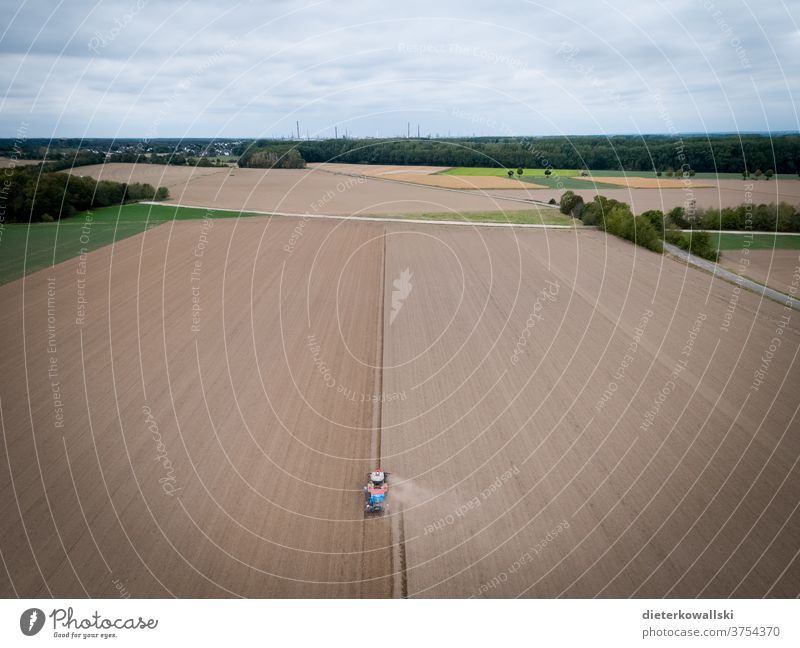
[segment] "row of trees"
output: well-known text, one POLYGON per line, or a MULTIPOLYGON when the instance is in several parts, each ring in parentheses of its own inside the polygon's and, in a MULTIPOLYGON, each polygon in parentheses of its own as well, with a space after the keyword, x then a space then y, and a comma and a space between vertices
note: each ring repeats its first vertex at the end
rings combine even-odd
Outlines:
POLYGON ((742 204, 736 207, 714 208, 699 208, 688 210, 683 207, 675 207, 664 216, 667 225, 683 229, 736 230, 741 231, 749 230, 768 232, 789 232, 800 233, 800 209, 790 204, 781 202, 777 204, 742 204))
POLYGON ((68 217, 91 208, 115 205, 138 200, 165 200, 170 196, 167 187, 156 188, 148 184, 136 183, 128 184, 109 181, 96 181, 92 178, 75 176, 66 173, 52 172, 39 173, 39 165, 32 167, 22 167, 4 170, 0 192, 0 202, 4 208, 3 218, 7 222, 28 222, 51 221, 68 217))
MULTIPOLYGON (((735 207, 713 208, 695 208, 691 210, 678 206, 664 214, 661 210, 651 210, 640 215, 661 229, 684 229, 771 232, 783 232, 800 233, 800 208, 781 201, 780 203, 756 204, 744 203, 735 207)), ((581 196, 571 191, 566 191, 561 197, 559 204, 561 212, 581 220, 586 225, 600 225, 610 208, 623 203, 599 195, 586 205, 581 196)))
POLYGON ((196 157, 182 153, 144 154, 132 152, 121 152, 117 153, 111 153, 104 157, 101 163, 125 163, 154 164, 178 166, 206 167, 227 166, 226 162, 219 158, 207 157, 208 156, 196 157))
POLYGON ((561 213, 581 220, 584 225, 596 226, 655 251, 661 251, 661 241, 665 240, 705 259, 717 261, 719 254, 706 230, 727 230, 800 233, 800 212, 797 207, 783 202, 776 204, 746 204, 718 209, 694 209, 689 212, 683 207, 676 207, 665 214, 660 210, 649 210, 635 217, 627 204, 597 194, 590 203, 585 203, 582 197, 572 191, 566 191, 561 197, 559 204, 561 213))
POLYGON ((629 206, 625 203, 598 195, 590 202, 586 204, 581 196, 571 191, 566 191, 561 197, 559 205, 561 212, 574 218, 578 218, 586 225, 596 226, 608 232, 659 253, 663 251, 662 240, 657 229, 649 219, 638 218, 634 216, 629 206))
POLYGON ((668 215, 664 214, 661 210, 650 210, 641 214, 636 218, 648 222, 664 241, 673 244, 694 255, 712 261, 717 262, 719 258, 719 251, 714 245, 708 232, 699 230, 687 232, 680 231, 681 226, 668 215))

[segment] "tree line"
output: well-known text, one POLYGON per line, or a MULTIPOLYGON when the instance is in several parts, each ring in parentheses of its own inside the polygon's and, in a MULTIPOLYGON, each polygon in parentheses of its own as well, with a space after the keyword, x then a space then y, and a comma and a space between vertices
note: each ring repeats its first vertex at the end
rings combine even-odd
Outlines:
POLYGON ((60 154, 49 155, 43 162, 41 168, 46 172, 56 171, 90 165, 114 163, 149 164, 201 167, 228 166, 223 160, 214 158, 188 156, 180 153, 158 154, 144 154, 127 151, 106 153, 90 151, 76 151, 68 155, 60 154))
POLYGON ((800 134, 761 135, 757 134, 709 134, 704 135, 641 135, 585 136, 430 138, 342 138, 322 140, 238 139, 197 138, 193 139, 114 140, 106 139, 16 140, 0 139, 0 155, 55 161, 94 159, 94 163, 113 161, 189 165, 214 165, 221 150, 240 157, 245 166, 282 166, 297 168, 305 162, 337 162, 363 164, 415 165, 516 168, 559 168, 587 170, 647 171, 657 173, 720 172, 766 176, 770 173, 800 174, 800 134))
MULTIPOLYGON (((759 169, 791 174, 800 173, 800 136, 727 135, 681 136, 648 135, 644 136, 593 136, 525 138, 521 137, 459 138, 440 140, 418 139, 342 139, 296 142, 292 143, 307 162, 336 162, 364 164, 419 165, 508 168, 553 168, 663 172, 719 172, 752 173, 759 169)), ((254 142, 256 148, 268 142, 254 142)))
POLYGON ((584 225, 595 226, 656 252, 661 252, 663 248, 662 242, 666 241, 705 259, 718 261, 719 253, 712 243, 710 235, 704 230, 721 231, 787 232, 800 233, 800 212, 798 208, 784 202, 776 204, 742 204, 736 207, 687 209, 679 206, 665 213, 660 210, 649 210, 635 217, 627 203, 596 195, 590 203, 585 203, 582 197, 572 191, 566 191, 558 202, 561 213, 581 220, 584 225))
POLYGON ((0 184, 0 221, 12 223, 41 222, 52 222, 92 208, 116 205, 139 200, 166 200, 169 196, 168 188, 139 183, 129 184, 103 180, 97 181, 91 178, 44 170, 41 165, 2 169, 0 184))

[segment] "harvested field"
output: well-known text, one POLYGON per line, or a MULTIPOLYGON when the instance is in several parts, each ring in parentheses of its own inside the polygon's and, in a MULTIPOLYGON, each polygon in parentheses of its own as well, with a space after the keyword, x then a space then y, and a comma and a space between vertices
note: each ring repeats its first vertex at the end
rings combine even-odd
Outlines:
POLYGON ((794 280, 796 292, 797 284, 796 273, 800 272, 800 251, 776 249, 777 250, 750 250, 745 254, 740 250, 726 250, 721 254, 720 265, 738 274, 742 274, 758 282, 788 294, 794 280))
POLYGON ((398 173, 385 177, 399 181, 453 189, 539 189, 545 187, 531 183, 524 182, 506 177, 488 176, 429 175, 408 173, 402 174, 398 173))
MULTIPOLYGON (((606 176, 579 177, 576 178, 583 181, 602 183, 637 189, 683 189, 686 185, 683 180, 677 179, 630 176, 614 176, 610 177, 606 176)), ((715 185, 705 181, 698 181, 691 178, 691 186, 695 188, 709 188, 715 185)))
POLYGON ((368 165, 337 163, 309 163, 308 168, 323 170, 335 173, 361 175, 375 177, 382 177, 408 173, 429 175, 446 171, 449 167, 427 166, 411 165, 407 166, 397 165, 368 165))
POLYGON ((273 217, 168 223, 87 255, 83 285, 78 258, 0 287, 0 319, 8 336, 0 354, 0 407, 4 439, 1 464, 2 508, 0 594, 28 597, 116 596, 115 578, 136 596, 573 596, 794 597, 799 589, 800 438, 797 434, 800 329, 792 317, 782 329, 782 344, 756 386, 754 375, 784 313, 782 306, 596 231, 544 231, 303 220, 273 217), (391 472, 390 516, 363 519, 360 488, 368 468, 378 463, 391 472))
POLYGON ((339 174, 356 175, 387 179, 449 189, 539 189, 543 186, 508 178, 504 170, 490 170, 484 175, 449 174, 448 167, 420 166, 363 165, 351 164, 326 163, 309 164, 310 168, 339 174), (498 174, 490 171, 502 171, 502 177, 498 174))
POLYGON ((216 175, 224 178, 229 172, 228 168, 199 167, 146 164, 111 163, 106 164, 77 167, 69 171, 74 175, 88 176, 98 180, 107 180, 126 183, 138 182, 150 184, 154 186, 165 186, 169 188, 171 193, 185 190, 187 184, 198 179, 216 175))
POLYGON ((103 166, 79 167, 73 173, 129 182, 135 181, 168 186, 172 202, 190 206, 238 210, 342 215, 359 214, 419 213, 432 212, 511 211, 529 209, 531 204, 468 192, 444 191, 440 189, 360 177, 350 177, 313 169, 301 170, 221 169, 123 164, 116 163, 103 166))
POLYGON ((453 189, 541 189, 547 187, 535 183, 509 178, 505 169, 472 169, 425 166, 358 165, 354 164, 321 163, 319 164, 310 164, 309 167, 336 173, 362 175, 370 177, 377 177, 437 187, 453 189))
POLYGON ((13 159, 5 157, 0 157, 0 168, 11 168, 17 166, 28 166, 38 164, 42 161, 41 160, 13 159))
MULTIPOLYGON (((736 180, 711 181, 703 179, 699 184, 696 180, 690 187, 681 189, 638 189, 634 188, 606 189, 587 188, 586 190, 574 189, 575 193, 581 195, 585 201, 592 200, 598 194, 628 203, 637 214, 652 209, 667 211, 677 206, 684 206, 689 200, 695 200, 698 207, 710 208, 733 207, 749 201, 756 203, 774 203, 782 201, 795 205, 800 205, 800 180, 776 180, 755 182, 736 180), (711 188, 698 188, 702 185, 716 184, 711 188)), ((546 202, 552 198, 558 200, 564 191, 559 189, 537 190, 534 196, 537 200, 546 202)), ((503 196, 530 197, 525 191, 503 191, 503 196)))
POLYGON ((783 201, 795 205, 800 205, 800 179, 794 178, 790 179, 775 179, 768 181, 762 181, 720 180, 716 182, 722 192, 730 192, 741 193, 748 192, 752 194, 752 202, 757 203, 774 203, 783 201))

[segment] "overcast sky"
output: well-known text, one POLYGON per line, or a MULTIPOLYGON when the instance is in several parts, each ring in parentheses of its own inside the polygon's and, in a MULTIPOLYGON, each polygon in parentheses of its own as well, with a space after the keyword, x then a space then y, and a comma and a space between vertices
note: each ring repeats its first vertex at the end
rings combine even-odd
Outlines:
POLYGON ((13 137, 23 127, 29 137, 220 137, 289 135, 299 119, 302 135, 332 136, 336 126, 340 134, 391 136, 420 128, 423 135, 506 134, 525 135, 661 132, 797 130, 800 77, 800 2, 681 0, 603 3, 597 1, 527 2, 520 0, 336 1, 190 2, 145 0, 97 1, 2 1, 0 136, 13 137))

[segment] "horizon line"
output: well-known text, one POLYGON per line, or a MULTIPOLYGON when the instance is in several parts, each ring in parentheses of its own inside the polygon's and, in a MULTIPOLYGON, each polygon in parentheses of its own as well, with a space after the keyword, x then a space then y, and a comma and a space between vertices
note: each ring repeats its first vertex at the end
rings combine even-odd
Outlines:
POLYGON ((661 137, 731 135, 748 135, 771 136, 800 135, 800 130, 791 129, 781 130, 697 131, 657 132, 626 132, 536 135, 528 134, 505 134, 425 135, 409 137, 405 135, 350 135, 336 137, 332 136, 292 137, 277 135, 197 136, 169 136, 153 137, 129 135, 124 136, 66 135, 53 136, 41 135, 0 135, 0 141, 11 140, 23 142, 33 140, 135 140, 153 142, 168 140, 264 140, 303 141, 372 139, 427 140, 431 139, 444 140, 498 138, 512 139, 517 138, 540 138, 619 137, 642 137, 657 136, 661 137))

